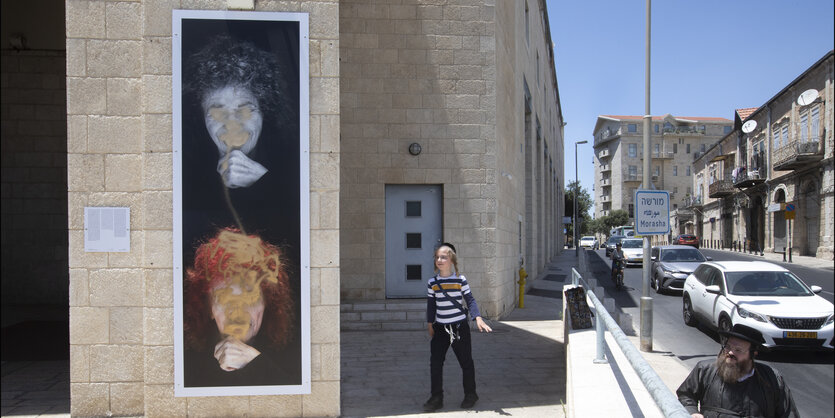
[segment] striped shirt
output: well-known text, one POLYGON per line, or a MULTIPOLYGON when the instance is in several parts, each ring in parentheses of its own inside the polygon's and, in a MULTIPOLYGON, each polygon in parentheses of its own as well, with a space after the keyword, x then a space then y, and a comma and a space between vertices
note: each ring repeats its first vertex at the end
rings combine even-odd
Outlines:
POLYGON ((466 312, 458 308, 452 300, 455 299, 462 308, 466 306, 469 310, 470 317, 474 318, 481 316, 477 305, 466 279, 463 275, 454 275, 450 277, 444 277, 436 276, 429 279, 428 283, 427 306, 427 322, 432 323, 437 322, 443 324, 448 324, 466 320, 467 318, 466 312))

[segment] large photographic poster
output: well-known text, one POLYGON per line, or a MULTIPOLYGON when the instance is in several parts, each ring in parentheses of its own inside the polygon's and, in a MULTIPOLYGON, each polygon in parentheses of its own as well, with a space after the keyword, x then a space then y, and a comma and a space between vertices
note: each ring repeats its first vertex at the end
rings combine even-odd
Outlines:
POLYGON ((299 13, 246 12, 174 10, 172 22, 173 73, 174 245, 175 396, 230 396, 310 393, 309 256, 309 169, 308 14, 299 13))

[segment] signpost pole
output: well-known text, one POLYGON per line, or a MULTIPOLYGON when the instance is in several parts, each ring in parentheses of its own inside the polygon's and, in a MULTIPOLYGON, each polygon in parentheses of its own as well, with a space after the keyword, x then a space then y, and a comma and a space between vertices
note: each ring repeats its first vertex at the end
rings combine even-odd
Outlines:
MULTIPOLYGON (((650 179, 650 168, 651 164, 650 143, 651 116, 650 109, 650 82, 651 22, 651 0, 646 0, 646 13, 645 70, 645 113, 643 119, 643 172, 642 185, 644 189, 648 190, 652 189, 650 179)), ((648 236, 643 236, 643 272, 641 306, 641 332, 640 339, 641 351, 652 352, 652 299, 649 295, 650 281, 650 268, 649 264, 650 254, 650 242, 648 236)), ((635 215, 637 220, 637 211, 635 215)))

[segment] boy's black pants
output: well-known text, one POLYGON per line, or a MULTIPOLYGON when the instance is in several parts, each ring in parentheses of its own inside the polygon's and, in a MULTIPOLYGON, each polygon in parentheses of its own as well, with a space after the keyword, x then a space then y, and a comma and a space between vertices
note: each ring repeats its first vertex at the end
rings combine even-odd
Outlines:
MULTIPOLYGON (((460 337, 452 344, 452 348, 462 369, 463 377, 463 385, 465 394, 476 394, 475 373, 471 347, 471 336, 469 324, 466 319, 451 325, 460 337)), ((431 356, 430 360, 431 382, 431 395, 443 395, 443 367, 447 351, 450 345, 450 336, 445 329, 444 324, 433 323, 434 335, 431 341, 431 356)))

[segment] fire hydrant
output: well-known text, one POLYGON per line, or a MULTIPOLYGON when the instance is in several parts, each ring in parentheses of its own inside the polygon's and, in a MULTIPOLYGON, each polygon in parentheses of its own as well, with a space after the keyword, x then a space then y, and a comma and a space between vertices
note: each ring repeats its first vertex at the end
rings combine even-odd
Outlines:
POLYGON ((525 270, 521 265, 518 272, 520 280, 518 281, 519 285, 519 301, 518 308, 524 308, 524 294, 525 290, 526 278, 528 275, 525 270))

